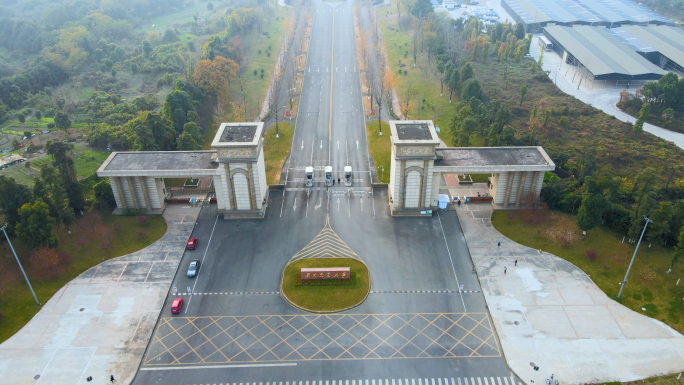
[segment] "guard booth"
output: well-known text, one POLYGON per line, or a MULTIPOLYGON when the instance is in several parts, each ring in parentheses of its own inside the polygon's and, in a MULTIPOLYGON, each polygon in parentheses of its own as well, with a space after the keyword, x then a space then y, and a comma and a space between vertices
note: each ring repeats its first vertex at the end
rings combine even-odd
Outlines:
POLYGON ((325 169, 325 180, 326 186, 331 186, 333 185, 332 172, 332 167, 330 166, 326 166, 325 169))
POLYGON ((306 175, 305 179, 305 183, 307 187, 312 187, 313 185, 313 171, 314 171, 313 167, 305 167, 305 171, 306 175))
POLYGON ((349 187, 352 186, 352 167, 350 166, 345 166, 344 169, 344 180, 345 186, 349 187))

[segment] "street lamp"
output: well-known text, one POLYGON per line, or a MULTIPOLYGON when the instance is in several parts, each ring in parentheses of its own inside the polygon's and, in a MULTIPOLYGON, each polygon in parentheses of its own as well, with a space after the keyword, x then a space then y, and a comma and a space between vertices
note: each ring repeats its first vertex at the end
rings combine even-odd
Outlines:
POLYGON ((381 174, 382 176, 381 181, 384 180, 384 166, 379 166, 376 168, 381 168, 381 174))
POLYGON ((643 217, 646 221, 645 225, 638 242, 633 256, 630 263, 626 274, 621 286, 619 293, 617 297, 619 299, 624 288, 626 284, 628 276, 630 271, 636 255, 641 241, 645 232, 649 222, 654 222, 645 216, 643 217))
POLYGON ((41 304, 38 300, 26 274, 18 258, 11 242, 6 232, 6 230, 7 224, 6 224, 0 228, 3 232, 13 253, 18 264, 25 279, 34 298, 37 305, 40 306, 41 304))

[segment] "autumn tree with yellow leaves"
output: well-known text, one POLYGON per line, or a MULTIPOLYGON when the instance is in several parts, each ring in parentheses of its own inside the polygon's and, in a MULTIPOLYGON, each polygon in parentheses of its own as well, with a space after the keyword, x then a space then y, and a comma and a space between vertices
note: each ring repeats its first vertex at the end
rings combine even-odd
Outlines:
POLYGON ((202 89, 207 96, 215 101, 222 99, 226 99, 228 96, 231 79, 235 77, 239 70, 239 66, 233 60, 227 59, 221 56, 217 56, 212 60, 202 60, 197 62, 192 77, 193 82, 202 89))

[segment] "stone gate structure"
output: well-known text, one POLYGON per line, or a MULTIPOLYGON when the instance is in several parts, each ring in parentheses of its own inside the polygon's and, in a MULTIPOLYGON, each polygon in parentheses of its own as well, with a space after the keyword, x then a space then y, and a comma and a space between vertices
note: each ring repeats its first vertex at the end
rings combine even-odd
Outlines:
POLYGON ((164 182, 164 178, 186 178, 211 177, 214 183, 218 208, 225 218, 254 218, 263 217, 267 203, 268 194, 263 153, 263 123, 222 123, 212 143, 212 151, 160 151, 138 152, 113 152, 97 171, 98 176, 109 178, 117 206, 115 213, 121 213, 127 209, 143 210, 149 213, 160 213, 164 208, 167 191, 164 182))
POLYGON ((530 146, 522 147, 472 147, 452 148, 440 147, 440 142, 432 121, 390 121, 391 137, 391 174, 388 189, 392 215, 419 215, 437 206, 440 185, 444 174, 491 174, 489 192, 495 206, 499 207, 520 206, 531 191, 537 197, 541 190, 544 173, 555 169, 555 164, 541 147, 530 146))

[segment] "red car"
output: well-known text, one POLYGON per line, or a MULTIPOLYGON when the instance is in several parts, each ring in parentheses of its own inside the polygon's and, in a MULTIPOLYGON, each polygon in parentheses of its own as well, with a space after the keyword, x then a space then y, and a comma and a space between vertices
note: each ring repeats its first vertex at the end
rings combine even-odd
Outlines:
POLYGON ((180 313, 183 303, 183 299, 182 297, 178 297, 173 300, 171 307, 171 312, 172 314, 176 314, 180 313))
POLYGON ((198 239, 197 237, 192 237, 188 240, 186 248, 189 250, 193 250, 195 249, 197 245, 198 239))

